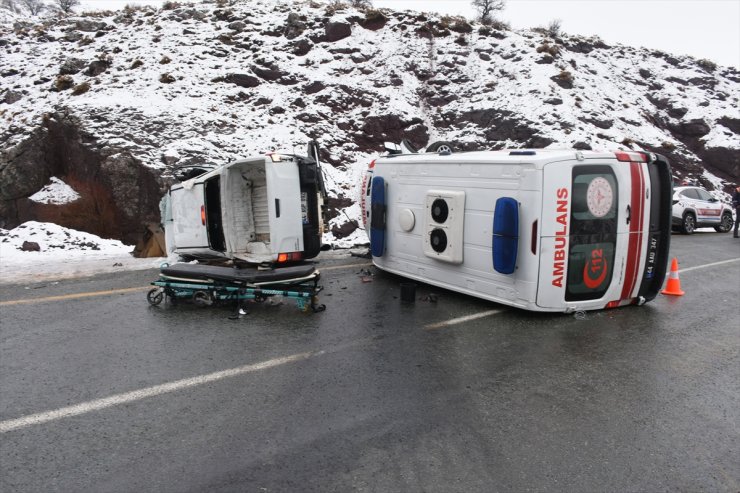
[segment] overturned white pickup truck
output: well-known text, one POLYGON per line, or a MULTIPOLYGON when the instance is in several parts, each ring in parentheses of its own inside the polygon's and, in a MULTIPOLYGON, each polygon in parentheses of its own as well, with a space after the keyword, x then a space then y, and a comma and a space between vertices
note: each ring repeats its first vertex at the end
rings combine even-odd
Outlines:
POLYGON ((238 160, 212 170, 200 170, 200 174, 173 185, 163 200, 162 213, 168 252, 191 258, 225 258, 252 263, 289 263, 315 257, 320 252, 323 229, 322 209, 325 195, 316 142, 310 142, 307 156, 270 153, 238 160))

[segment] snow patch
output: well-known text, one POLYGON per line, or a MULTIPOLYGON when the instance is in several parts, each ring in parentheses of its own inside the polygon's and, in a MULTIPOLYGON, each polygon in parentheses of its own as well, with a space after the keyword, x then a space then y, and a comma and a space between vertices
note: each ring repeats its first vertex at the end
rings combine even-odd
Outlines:
POLYGON ((60 179, 56 177, 51 177, 50 182, 37 192, 29 197, 31 201, 42 204, 61 205, 73 202, 79 199, 80 195, 71 187, 60 179))
POLYGON ((29 221, 11 230, 0 229, 0 285, 21 282, 34 282, 65 278, 87 276, 100 273, 157 268, 165 258, 134 258, 131 254, 133 247, 117 240, 103 239, 91 234, 62 227, 55 224, 29 221), (40 251, 22 251, 23 242, 33 242, 38 244, 40 251))

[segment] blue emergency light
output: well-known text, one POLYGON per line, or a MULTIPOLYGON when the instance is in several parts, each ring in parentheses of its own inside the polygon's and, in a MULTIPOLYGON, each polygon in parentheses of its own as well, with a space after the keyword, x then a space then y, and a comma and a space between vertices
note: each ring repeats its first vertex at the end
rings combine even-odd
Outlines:
POLYGON ((518 201, 509 197, 502 197, 496 200, 493 222, 492 251, 493 266, 496 271, 502 274, 512 274, 515 270, 516 266, 519 236, 518 201))

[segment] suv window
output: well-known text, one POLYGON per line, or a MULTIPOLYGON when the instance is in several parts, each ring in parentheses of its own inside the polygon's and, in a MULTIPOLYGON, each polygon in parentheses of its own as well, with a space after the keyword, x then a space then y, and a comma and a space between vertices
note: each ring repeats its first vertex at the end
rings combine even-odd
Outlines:
POLYGON ((696 190, 697 189, 686 189, 679 194, 683 197, 695 200, 699 200, 699 196, 696 190))
POLYGON ((709 201, 713 198, 712 195, 705 190, 701 189, 696 189, 697 194, 698 192, 699 198, 700 200, 709 201))

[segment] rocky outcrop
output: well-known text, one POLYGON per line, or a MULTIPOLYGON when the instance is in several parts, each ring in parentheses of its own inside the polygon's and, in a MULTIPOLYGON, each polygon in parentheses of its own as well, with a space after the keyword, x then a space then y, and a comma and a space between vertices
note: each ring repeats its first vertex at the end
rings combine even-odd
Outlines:
POLYGON ((65 109, 45 117, 42 125, 31 133, 25 140, 0 154, 0 227, 8 229, 30 220, 55 223, 67 227, 92 233, 102 237, 118 239, 130 244, 138 241, 147 222, 159 222, 158 204, 163 192, 164 181, 129 153, 118 149, 99 145, 95 138, 86 133, 80 121, 65 109), (67 204, 59 205, 35 203, 28 198, 48 183, 52 176, 60 177, 80 194, 80 199, 67 204))

